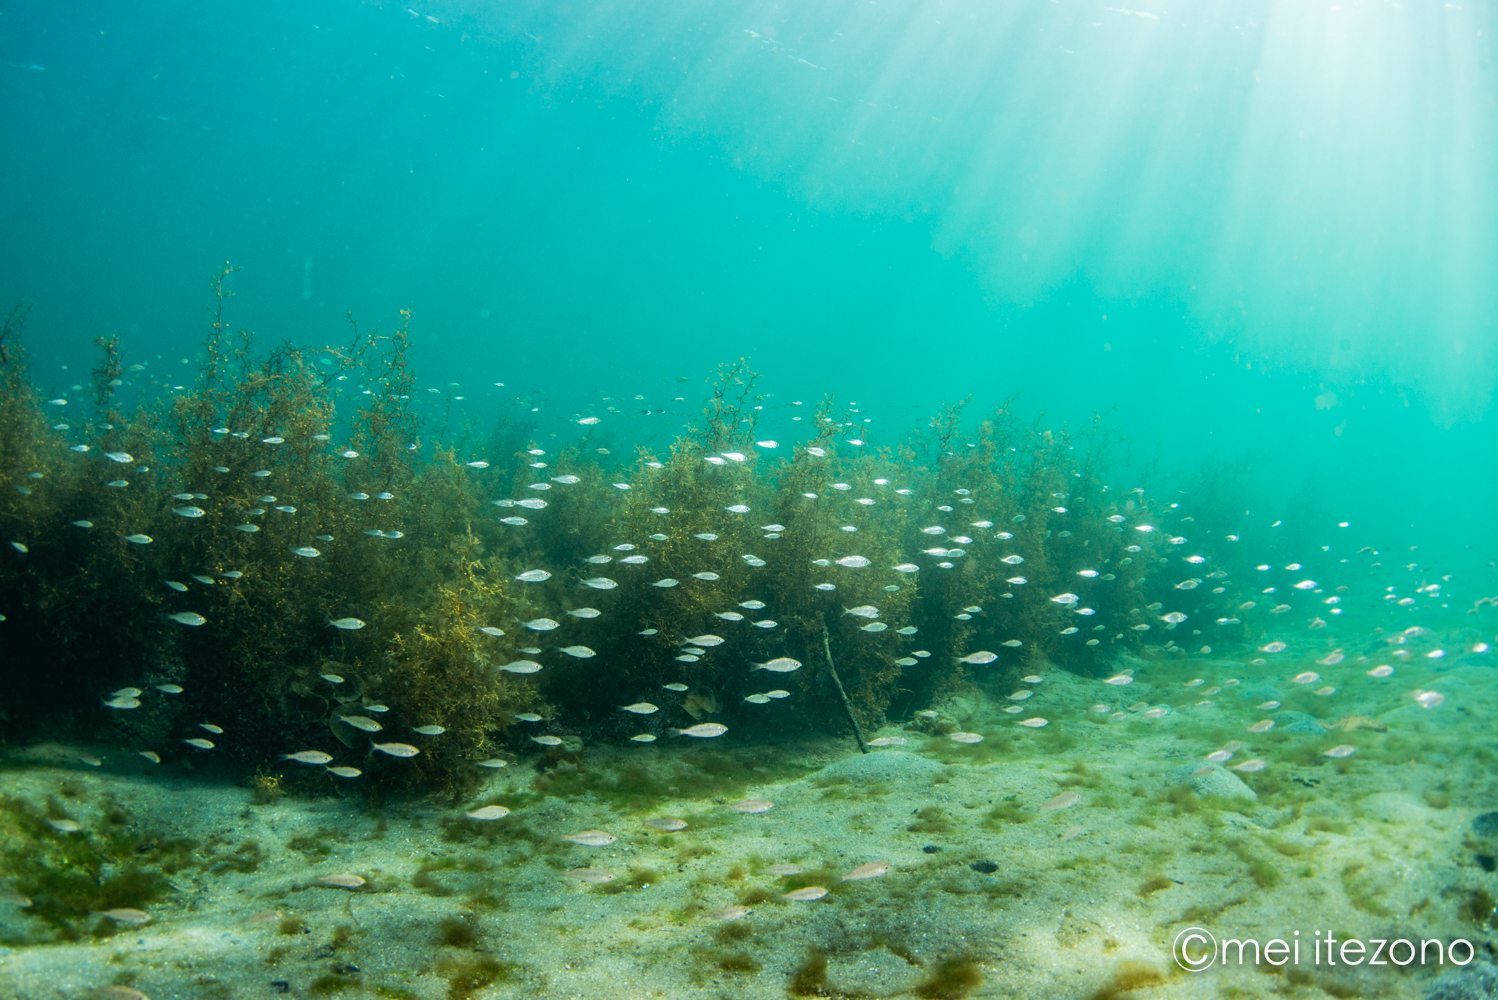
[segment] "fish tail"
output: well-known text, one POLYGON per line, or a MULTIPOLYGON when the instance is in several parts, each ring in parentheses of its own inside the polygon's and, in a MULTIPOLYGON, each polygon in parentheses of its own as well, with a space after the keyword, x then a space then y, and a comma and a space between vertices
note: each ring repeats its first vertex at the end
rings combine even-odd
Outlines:
POLYGON ((666 731, 670 737, 678 737, 683 734, 683 730, 676 728, 668 728, 666 731))

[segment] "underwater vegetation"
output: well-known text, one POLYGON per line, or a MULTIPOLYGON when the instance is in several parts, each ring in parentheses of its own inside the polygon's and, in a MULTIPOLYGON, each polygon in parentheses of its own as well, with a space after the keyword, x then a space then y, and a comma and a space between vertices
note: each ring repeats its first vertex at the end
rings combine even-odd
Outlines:
POLYGON ((1054 666, 1099 677, 1122 649, 1168 657, 1200 618, 1217 618, 1214 635, 1242 643, 1264 630, 1240 608, 1230 481, 1218 487, 1224 527, 1108 481, 1118 442, 1100 417, 1076 433, 1021 421, 1006 407, 969 426, 964 403, 952 404, 907 438, 879 445, 863 441, 856 411, 824 399, 804 441, 757 441, 757 377, 742 360, 715 374, 702 416, 663 450, 589 448, 592 418, 581 419, 576 441, 530 440, 515 423, 434 445, 412 401, 410 313, 388 333, 354 331, 342 348, 260 347, 248 332, 230 330, 227 265, 213 279, 212 321, 193 370, 128 407, 118 394, 140 378, 117 337, 101 338, 90 393, 46 399, 30 379, 18 309, 0 327, 0 605, 10 677, 0 735, 13 741, 46 728, 126 748, 157 762, 217 756, 257 772, 262 793, 345 783, 462 795, 484 771, 536 752, 579 767, 583 741, 649 742, 707 722, 727 727, 734 740, 903 719, 974 677, 1011 679, 1054 666))

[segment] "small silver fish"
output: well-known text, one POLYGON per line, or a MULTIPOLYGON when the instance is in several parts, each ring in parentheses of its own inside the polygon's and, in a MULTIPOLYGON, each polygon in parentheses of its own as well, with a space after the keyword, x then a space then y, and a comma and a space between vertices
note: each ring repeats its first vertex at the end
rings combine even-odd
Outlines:
POLYGON ((545 746, 558 746, 563 744, 563 739, 553 735, 531 736, 532 741, 545 746))
POLYGON ((744 916, 748 916, 754 911, 747 906, 740 906, 734 903, 734 906, 726 906, 720 910, 714 910, 708 915, 716 921, 736 921, 744 916))
POLYGON ((779 896, 784 900, 791 900, 797 903, 811 903, 827 894, 827 890, 818 885, 810 885, 803 889, 794 889, 779 896))
POLYGON ((774 803, 764 799, 747 799, 728 804, 726 808, 744 814, 760 814, 768 811, 774 807, 774 803))
POLYGON ((630 740, 636 742, 647 743, 656 741, 657 737, 655 735, 646 733, 648 734, 639 734, 629 737, 630 740))
POLYGON ((994 662, 999 656, 995 653, 985 650, 981 650, 958 658, 958 662, 974 665, 983 665, 994 662))
POLYGON ((413 731, 419 734, 430 736, 440 735, 446 732, 445 728, 439 725, 425 725, 417 727, 412 727, 413 731))
POLYGON ((154 764, 160 764, 161 762, 159 755, 152 751, 139 751, 137 755, 141 756, 154 764))
POLYGON ((505 634, 503 630, 493 626, 480 626, 478 630, 490 636, 499 637, 505 634))
POLYGON ((753 669, 763 669, 775 672, 787 673, 797 670, 803 665, 800 661, 790 657, 779 657, 764 663, 753 664, 753 669))
POLYGON ((1038 807, 1040 812, 1053 811, 1067 809, 1081 801, 1081 793, 1074 789, 1062 792, 1038 807))
POLYGON ((122 907, 103 911, 99 911, 101 915, 117 923, 127 924, 133 926, 140 926, 149 922, 152 918, 146 913, 138 909, 122 907))
POLYGON ((522 573, 514 578, 516 581, 529 583, 542 582, 551 578, 551 573, 541 569, 533 569, 522 573))
POLYGON ((562 839, 581 845, 594 847, 605 846, 614 843, 617 839, 614 835, 602 830, 591 829, 571 834, 563 835, 562 839))
POLYGON ((688 690, 688 685, 678 682, 663 685, 664 689, 676 692, 684 692, 688 690))
POLYGON ((669 729, 670 734, 676 736, 687 736, 699 738, 710 738, 719 736, 728 731, 727 727, 718 723, 702 723, 683 729, 669 729))
POLYGON ((558 650, 570 656, 578 658, 590 658, 596 655, 595 651, 586 646, 578 645, 572 645, 574 646, 562 647, 558 650))
POLYGON ((344 722, 357 729, 367 732, 377 732, 383 729, 380 723, 374 720, 364 716, 352 715, 347 715, 338 717, 344 722))
POLYGON ((202 728, 212 734, 217 735, 223 734, 224 730, 220 727, 214 724, 208 723, 199 723, 200 728, 202 728))
POLYGON ((190 611, 184 611, 171 614, 166 617, 180 624, 190 626, 200 626, 206 623, 207 619, 201 615, 190 611))
POLYGON ((892 870, 892 864, 882 861, 875 861, 858 866, 843 876, 840 881, 861 880, 882 876, 892 870))
POLYGON ((521 674, 529 674, 537 672, 542 669, 542 665, 534 661, 528 660, 518 660, 506 664, 500 665, 497 669, 506 672, 521 674))
POLYGON ((203 738, 192 738, 190 739, 184 739, 182 742, 199 749, 214 749, 215 743, 203 738))
POLYGON ((330 620, 329 624, 333 627, 344 630, 357 630, 365 627, 366 623, 359 619, 351 617, 347 617, 336 620, 330 620))
POLYGON ((357 768, 349 766, 337 766, 327 768, 327 772, 339 777, 348 779, 360 776, 363 772, 357 768))
POLYGON ((320 876, 316 877, 317 882, 330 887, 349 889, 356 889, 366 885, 366 880, 359 876, 347 873, 320 876))
POLYGON ((123 536, 124 540, 136 544, 150 544, 153 540, 151 536, 136 533, 129 535, 123 536))
POLYGON ((320 550, 309 546, 305 546, 290 549, 291 553, 300 557, 309 558, 315 558, 321 555, 320 550))
POLYGON ((417 755, 421 752, 418 748, 404 743, 394 742, 390 743, 371 743, 372 748, 392 756, 402 758, 409 758, 417 755))
POLYGON ((557 629, 560 623, 554 620, 547 618, 539 618, 527 621, 521 623, 526 627, 538 631, 547 631, 557 629))
POLYGON ((173 513, 186 518, 199 518, 205 516, 206 512, 202 508, 194 506, 185 506, 187 507, 173 508, 171 509, 173 513))
POLYGON ((626 706, 622 706, 621 710, 635 714, 645 715, 652 714, 659 711, 658 706, 647 702, 638 702, 626 706))
POLYGON ((752 601, 740 602, 739 606, 751 610, 761 610, 766 606, 764 602, 756 600, 750 600, 752 601))
POLYGON ((597 609, 588 607, 573 609, 569 610, 565 612, 572 616, 584 619, 590 619, 598 617, 603 613, 597 609))
POLYGON ((675 832, 687 828, 689 824, 685 821, 675 817, 657 817, 645 821, 643 825, 666 832, 675 832))
POLYGON ((509 814, 510 810, 502 805, 490 805, 466 812, 465 815, 469 818, 481 821, 491 821, 503 818, 509 814))
POLYGON ((310 750, 289 754, 281 755, 282 760, 293 760, 304 764, 317 766, 327 764, 333 759, 331 755, 320 751, 310 750))

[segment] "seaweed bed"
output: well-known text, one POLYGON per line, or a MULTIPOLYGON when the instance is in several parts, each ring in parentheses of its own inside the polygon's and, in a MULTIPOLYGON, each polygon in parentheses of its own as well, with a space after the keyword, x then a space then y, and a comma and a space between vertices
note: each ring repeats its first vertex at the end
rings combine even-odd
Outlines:
MULTIPOLYGON (((118 337, 101 338, 90 398, 48 399, 32 384, 22 344, 23 312, 12 313, 0 334, 0 597, 11 677, 0 738, 71 733, 170 759, 211 755, 289 785, 336 782, 325 773, 281 763, 280 755, 318 747, 360 767, 369 790, 417 789, 458 797, 476 782, 476 761, 513 758, 542 729, 564 740, 553 754, 713 718, 747 740, 903 717, 970 679, 1015 677, 1050 664, 1093 676, 1123 649, 1181 653, 1155 612, 1176 584, 1185 530, 1213 573, 1191 613, 1227 615, 1238 605, 1231 480, 1197 490, 1192 512, 1105 483, 1115 442, 1098 419, 1078 435, 1021 422, 1005 409, 965 431, 959 403, 904 440, 881 445, 851 437, 856 418, 827 399, 817 409, 810 439, 777 451, 756 445, 755 375, 740 361, 713 378, 703 415, 658 456, 642 446, 625 460, 590 444, 587 419, 573 442, 527 439, 532 427, 508 421, 450 444, 425 443, 414 402, 408 312, 390 334, 355 332, 346 348, 257 350, 251 336, 226 323, 228 267, 214 278, 213 323, 187 383, 146 385, 139 365, 125 366, 118 337), (808 667, 772 676, 790 692, 769 711, 743 700, 767 674, 750 665, 788 655, 808 667), (410 741, 421 753, 405 760, 367 754, 371 737, 342 720, 369 715, 382 706, 383 739, 410 741), (686 638, 718 632, 729 641, 683 655, 686 638), (999 651, 996 662, 973 667, 957 658, 979 648, 999 651), (499 669, 524 654, 544 663, 529 675, 499 669), (617 710, 645 697, 663 709, 647 718, 617 710), (107 705, 121 687, 143 690, 130 709, 107 705), (885 631, 845 608, 876 605, 885 631), (727 621, 750 598, 765 602, 762 612, 727 621), (836 660, 848 706, 835 695, 828 656, 836 660), (598 653, 583 659, 553 651, 578 645, 598 653), (549 632, 521 624, 541 617, 561 623, 549 632), (533 568, 552 574, 541 583, 515 579, 533 568), (624 544, 648 563, 622 566, 624 544), (521 711, 543 716, 539 728, 515 721, 521 711), (603 576, 618 580, 607 590, 581 584, 603 576), (128 409, 117 394, 148 388, 128 409), (1073 606, 1050 600, 1063 590, 1080 595, 1073 606)), ((1218 631, 1244 642, 1263 630, 1247 615, 1218 631)))

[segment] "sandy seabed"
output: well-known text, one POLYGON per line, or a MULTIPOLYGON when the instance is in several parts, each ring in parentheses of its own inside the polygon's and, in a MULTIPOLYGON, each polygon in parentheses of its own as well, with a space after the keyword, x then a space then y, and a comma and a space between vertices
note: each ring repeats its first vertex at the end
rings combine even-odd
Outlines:
POLYGON ((0 996, 34 1000, 142 993, 153 999, 293 996, 540 998, 1002 997, 1033 998, 1383 997, 1458 1000, 1498 996, 1492 845, 1498 838, 1493 718, 1498 699, 1492 664, 1452 662, 1437 678, 1446 702, 1429 712, 1407 697, 1409 681, 1355 693, 1313 714, 1325 725, 1359 714, 1388 730, 1309 732, 1260 746, 1244 728, 1255 717, 1230 686, 1205 706, 1180 678, 1225 676, 1242 665, 1192 660, 1141 665, 1126 692, 1053 670, 1014 714, 1003 697, 957 696, 940 706, 940 718, 867 735, 907 740, 861 756, 847 739, 810 739, 769 748, 663 741, 656 745, 588 748, 583 775, 543 774, 525 759, 492 775, 484 792, 463 803, 399 802, 374 811, 358 793, 257 802, 238 779, 149 762, 115 748, 46 744, 10 750, 0 774, 4 795, 35 804, 59 801, 91 837, 108 809, 122 809, 134 826, 225 850, 252 840, 260 853, 251 871, 205 865, 183 867, 141 927, 93 917, 77 942, 24 943, 54 936, 48 925, 13 903, 0 903, 0 996), (723 796, 642 801, 567 788, 572 780, 602 786, 638 765, 665 770, 698 754, 723 754, 743 795, 774 802, 765 813, 735 813, 723 796), (1174 962, 1173 943, 1193 925, 1224 939, 1300 941, 1300 964, 1235 959, 1192 973, 1174 962), (1329 933, 1339 941, 1435 941, 1423 965, 1328 964, 1318 941, 1329 933), (1098 701, 1172 706, 1164 718, 1110 721, 1091 707, 1098 701), (1223 732, 1247 743, 1224 766, 1203 763, 1223 732), (489 801, 515 802, 511 815, 483 824, 463 812, 489 801), (590 828, 615 834, 612 844, 588 848, 560 838, 590 828), (880 877, 839 882, 840 876, 872 860, 893 866, 880 877), (589 885, 565 874, 581 865, 613 873, 614 881, 589 885), (820 901, 786 901, 781 894, 811 884, 831 889, 820 901), (324 886, 317 878, 349 872, 367 881, 355 890, 324 886), (684 818, 689 827, 671 834, 644 825, 659 815, 684 818), (981 744, 955 744, 936 728, 989 734, 981 744), (1269 762, 1259 774, 1228 770, 1253 754, 1269 762), (1360 749, 1340 761, 1319 754, 1344 740, 1360 749), (1079 793, 1074 805, 1041 810, 1068 789, 1079 793), (734 904, 751 910, 734 921, 713 914, 734 904), (1018 729, 1017 719, 1048 717, 1047 728, 1018 729), (764 871, 791 862, 805 870, 790 877, 764 871))

